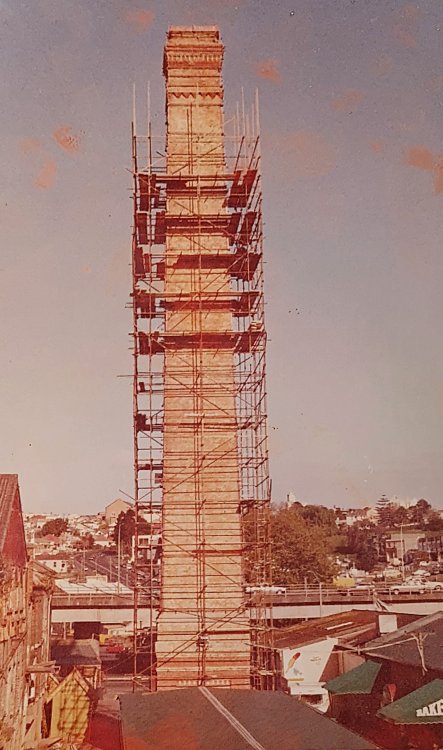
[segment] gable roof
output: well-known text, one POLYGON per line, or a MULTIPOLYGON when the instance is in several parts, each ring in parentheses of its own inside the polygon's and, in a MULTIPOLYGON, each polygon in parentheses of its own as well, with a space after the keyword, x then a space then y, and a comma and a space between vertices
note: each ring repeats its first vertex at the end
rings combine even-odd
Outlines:
POLYGON ((20 567, 24 567, 27 555, 18 480, 18 475, 14 474, 0 474, 0 557, 7 560, 20 567))
POLYGON ((343 641, 352 639, 353 642, 362 641, 357 637, 364 634, 367 636, 362 640, 367 640, 373 637, 378 631, 378 613, 370 610, 351 610, 300 623, 276 630, 274 634, 274 645, 276 649, 296 647, 328 638, 338 638, 343 641))
POLYGON ((443 672, 443 611, 439 611, 430 615, 419 618, 413 622, 391 633, 382 636, 366 643, 362 652, 373 658, 381 659, 421 668, 422 664, 418 641, 419 633, 423 646, 424 665, 429 669, 443 672))
POLYGON ((68 685, 72 682, 77 682, 86 695, 91 692, 91 685, 83 676, 75 666, 72 671, 58 682, 50 691, 45 698, 46 703, 50 702, 58 693, 65 691, 68 685))
POLYGON ((35 556, 34 560, 45 560, 49 561, 56 560, 68 560, 70 556, 67 552, 59 552, 53 553, 50 552, 46 553, 41 553, 35 556))
POLYGON ((132 507, 133 507, 131 503, 121 498, 116 498, 111 502, 107 505, 105 507, 105 512, 110 510, 114 505, 117 506, 121 506, 122 504, 128 507, 128 509, 132 507))
POLYGON ((251 750, 251 746, 263 750, 308 750, 327 746, 329 750, 372 750, 376 747, 371 743, 290 696, 279 692, 199 688, 194 687, 149 694, 125 694, 120 697, 122 724, 122 734, 125 750, 145 750, 154 747, 158 750, 170 750, 187 747, 197 747, 201 750, 225 750, 230 747, 239 750, 251 750))

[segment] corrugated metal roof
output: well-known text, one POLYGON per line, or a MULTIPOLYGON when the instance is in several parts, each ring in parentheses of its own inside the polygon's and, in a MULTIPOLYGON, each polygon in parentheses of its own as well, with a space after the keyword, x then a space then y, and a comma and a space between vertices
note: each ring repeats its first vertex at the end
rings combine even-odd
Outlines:
MULTIPOLYGON (((322 640, 328 637, 342 638, 357 630, 364 628, 370 631, 371 627, 377 628, 378 613, 374 611, 362 610, 349 610, 349 611, 318 618, 274 631, 274 644, 276 649, 294 647, 322 640)), ((377 631, 369 634, 369 637, 373 636, 377 631)))
POLYGON ((86 582, 77 582, 64 579, 57 579, 57 588, 67 594, 77 595, 114 594, 128 595, 132 593, 132 589, 122 584, 119 585, 118 582, 112 582, 94 577, 87 577, 86 582))
POLYGON ((326 747, 330 750, 373 750, 376 746, 295 699, 282 693, 220 689, 210 689, 210 693, 222 707, 220 712, 199 688, 185 688, 151 694, 125 694, 120 697, 122 721, 122 732, 125 750, 147 750, 154 747, 158 750, 172 750, 187 747, 202 750, 225 750, 230 747, 239 750, 251 750, 251 744, 247 737, 252 737, 259 746, 271 750, 312 750, 326 747))

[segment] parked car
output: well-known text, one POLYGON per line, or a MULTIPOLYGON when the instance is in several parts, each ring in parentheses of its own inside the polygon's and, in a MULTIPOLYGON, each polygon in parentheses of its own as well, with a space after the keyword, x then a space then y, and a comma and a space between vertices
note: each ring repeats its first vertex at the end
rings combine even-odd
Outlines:
POLYGON ((432 573, 427 569, 423 569, 419 568, 412 573, 412 577, 416 577, 421 578, 429 577, 432 573))
POLYGON ((245 593, 250 594, 260 593, 269 594, 286 594, 287 590, 286 586, 270 585, 246 585, 245 588, 245 593))
POLYGON ((375 590, 375 586, 373 582, 369 582, 359 581, 361 582, 356 582, 354 586, 338 589, 338 590, 341 595, 354 596, 360 595, 363 596, 371 596, 375 590))
POLYGON ((397 595, 401 593, 412 593, 423 594, 430 591, 438 592, 443 590, 443 582, 424 580, 416 578, 413 578, 394 585, 389 588, 389 592, 394 595, 397 595))
POLYGON ((425 593, 426 588, 425 583, 420 579, 416 578, 393 584, 395 585, 390 586, 388 590, 390 594, 397 595, 404 593, 412 593, 421 594, 425 593))
POLYGON ((427 580, 423 583, 425 584, 426 591, 434 591, 438 592, 443 590, 443 583, 439 581, 433 581, 427 580))

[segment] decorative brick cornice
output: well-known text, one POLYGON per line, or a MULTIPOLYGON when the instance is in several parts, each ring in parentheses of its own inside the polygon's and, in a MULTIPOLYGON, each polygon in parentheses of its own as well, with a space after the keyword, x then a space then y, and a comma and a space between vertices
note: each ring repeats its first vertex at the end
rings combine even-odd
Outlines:
POLYGON ((178 69, 182 72, 207 70, 221 72, 224 48, 220 41, 218 29, 214 27, 174 27, 169 30, 167 43, 165 47, 164 62, 164 74, 168 77, 168 73, 178 69))
POLYGON ((171 90, 168 94, 169 98, 184 99, 192 100, 201 99, 209 99, 213 100, 217 99, 222 100, 222 91, 213 91, 177 90, 171 90))
POLYGON ((166 51, 164 62, 164 71, 166 76, 170 70, 179 69, 182 71, 189 70, 197 70, 206 69, 221 71, 223 59, 223 54, 222 50, 215 52, 211 51, 199 50, 191 51, 188 49, 181 51, 177 50, 171 51, 166 51))

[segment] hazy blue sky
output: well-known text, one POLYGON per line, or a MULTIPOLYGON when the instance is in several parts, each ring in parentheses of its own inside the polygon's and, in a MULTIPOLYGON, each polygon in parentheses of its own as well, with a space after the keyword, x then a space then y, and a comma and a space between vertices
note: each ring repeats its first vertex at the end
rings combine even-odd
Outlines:
POLYGON ((443 506, 443 349, 442 345, 443 269, 443 4, 438 0, 405 3, 395 0, 241 0, 128 2, 113 0, 0 0, 0 62, 1 238, 0 281, 1 403, 0 472, 18 472, 27 511, 95 512, 123 491, 132 492, 131 380, 117 377, 131 372, 129 311, 125 307, 130 291, 130 132, 132 81, 141 94, 150 78, 155 129, 160 134, 164 120, 162 51, 169 24, 218 24, 226 47, 224 74, 227 114, 232 111, 243 85, 248 96, 259 86, 262 112, 268 350, 269 431, 274 497, 281 500, 290 489, 301 501, 358 506, 374 502, 381 494, 422 497, 443 506))

